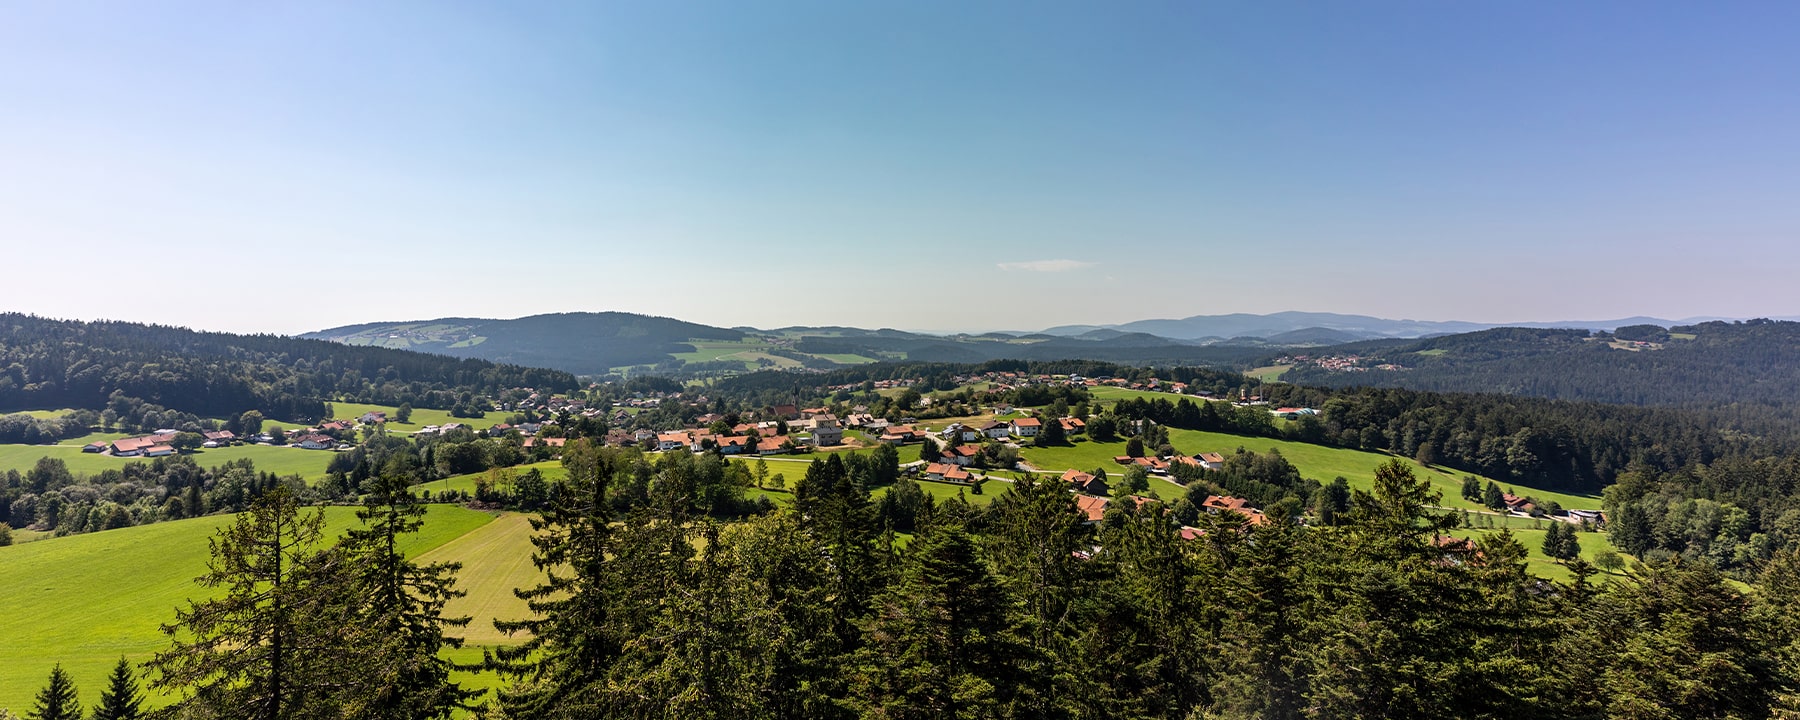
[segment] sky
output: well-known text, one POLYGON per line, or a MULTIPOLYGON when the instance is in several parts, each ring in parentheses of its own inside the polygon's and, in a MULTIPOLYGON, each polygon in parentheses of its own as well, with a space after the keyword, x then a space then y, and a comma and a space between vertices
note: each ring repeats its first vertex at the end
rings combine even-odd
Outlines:
POLYGON ((0 310, 63 318, 132 320, 238 332, 297 333, 360 322, 618 309, 724 326, 848 325, 944 331, 1014 329, 1238 312, 1317 311, 1483 322, 1800 315, 1800 43, 1800 2, 1441 2, 841 2, 156 2, 20 1, 0 7, 0 310))

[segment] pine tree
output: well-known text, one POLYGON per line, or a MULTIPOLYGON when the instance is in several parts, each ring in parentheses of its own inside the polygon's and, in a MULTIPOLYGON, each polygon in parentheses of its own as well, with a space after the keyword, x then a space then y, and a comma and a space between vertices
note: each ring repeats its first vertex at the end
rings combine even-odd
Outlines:
POLYGON ((597 448, 585 439, 565 447, 563 463, 569 472, 560 492, 555 493, 539 518, 532 518, 533 563, 547 576, 544 584, 515 591, 536 617, 493 623, 502 632, 528 635, 523 643, 487 653, 487 666, 518 679, 520 684, 500 694, 500 707, 509 716, 537 718, 577 718, 601 716, 604 680, 622 653, 623 637, 617 628, 615 590, 618 572, 609 558, 614 549, 608 489, 612 475, 622 468, 614 450, 597 448))
POLYGON ((137 678, 134 676, 130 662, 122 656, 110 676, 108 688, 102 692, 99 703, 92 715, 93 720, 136 720, 142 717, 141 705, 142 699, 137 678))
POLYGON ((81 720, 83 714, 78 699, 77 690, 68 674, 57 664, 51 671, 47 685, 37 693, 35 709, 27 716, 29 720, 81 720))
POLYGON ((182 695, 179 711, 195 717, 226 716, 273 720, 329 715, 330 690, 338 685, 346 652, 342 636, 353 629, 340 594, 345 587, 329 554, 317 552, 323 528, 323 512, 302 515, 290 489, 278 484, 261 495, 243 515, 211 541, 212 555, 208 569, 196 582, 223 595, 177 611, 176 622, 161 628, 171 639, 171 648, 157 654, 146 666, 159 674, 151 685, 164 693, 182 695))
POLYGON ((1028 654, 1018 641, 1008 618, 1009 601, 996 578, 991 575, 976 543, 960 527, 940 527, 919 538, 909 550, 897 583, 875 601, 875 614, 869 623, 870 646, 860 655, 866 668, 856 683, 867 707, 867 716, 904 720, 999 717, 1026 682, 1020 661, 1028 654))
POLYGON ((370 669, 343 695, 344 712, 354 717, 407 719, 447 717, 454 709, 465 709, 478 692, 465 690, 450 679, 451 663, 439 657, 441 648, 462 646, 461 638, 445 636, 445 627, 466 627, 469 617, 446 618, 441 615, 446 602, 464 594, 454 589, 458 563, 420 565, 406 558, 399 550, 400 537, 416 533, 422 527, 425 509, 409 491, 407 476, 381 475, 358 515, 366 527, 349 531, 340 546, 355 583, 357 627, 362 634, 358 661, 370 669))

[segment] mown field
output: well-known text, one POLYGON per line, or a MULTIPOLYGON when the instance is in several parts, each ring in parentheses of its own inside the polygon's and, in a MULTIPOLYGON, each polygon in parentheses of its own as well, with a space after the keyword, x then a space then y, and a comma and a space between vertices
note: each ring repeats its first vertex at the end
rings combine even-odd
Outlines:
POLYGON ((354 421, 366 413, 376 411, 386 412, 389 419, 385 426, 389 433, 411 433, 430 425, 442 425, 448 423, 459 423, 477 430, 484 430, 505 422, 512 413, 489 410, 483 418, 455 418, 447 410, 414 408, 407 423, 400 423, 395 420, 398 408, 394 406, 341 402, 333 402, 332 407, 334 418, 354 421))
MULTIPOLYGON (((233 447, 197 450, 187 454, 203 467, 218 466, 237 459, 250 458, 259 471, 273 472, 281 475, 298 474, 310 483, 325 478, 325 470, 332 456, 332 452, 269 446, 241 445, 233 447)), ((118 469, 131 462, 154 462, 146 458, 118 458, 92 453, 82 453, 77 445, 19 445, 0 445, 0 470, 17 469, 22 473, 33 467, 39 459, 47 456, 61 458, 71 471, 77 474, 93 475, 108 469, 118 469)))
MULTIPOLYGON (((158 625, 173 620, 175 608, 206 593, 192 580, 204 572, 209 555, 208 539, 233 519, 229 516, 215 516, 37 541, 0 549, 0 662, 0 707, 24 713, 54 664, 61 662, 79 687, 83 704, 94 703, 112 666, 121 655, 140 663, 168 645, 158 625)), ((494 521, 491 514, 450 506, 431 506, 424 531, 406 540, 405 551, 414 556, 438 548, 494 521)), ((356 523, 353 507, 327 508, 329 531, 335 535, 356 523)), ((492 593, 485 584, 501 580, 467 574, 485 596, 492 593)), ((435 558, 460 559, 453 551, 443 550, 435 558)))
MULTIPOLYGON (((1213 452, 1230 455, 1240 448, 1263 454, 1276 449, 1307 478, 1328 482, 1339 476, 1345 477, 1353 487, 1366 490, 1372 487, 1375 468, 1395 457, 1385 454, 1266 438, 1201 431, 1170 429, 1170 440, 1177 450, 1186 454, 1213 452)), ((1020 451, 1026 460, 1042 470, 1060 470, 1075 468, 1087 471, 1103 466, 1111 474, 1123 469, 1111 458, 1125 454, 1126 442, 1100 443, 1084 439, 1067 446, 1047 448, 1025 447, 1020 451)), ((1410 459, 1398 458, 1419 476, 1429 480, 1443 496, 1440 505, 1474 510, 1482 507, 1461 497, 1462 476, 1470 474, 1439 466, 1426 467, 1410 459)), ((1559 502, 1565 509, 1599 509, 1601 500, 1596 496, 1581 496, 1544 490, 1515 483, 1499 482, 1501 488, 1511 488, 1516 493, 1559 502)))
MULTIPOLYGON (((449 477, 414 485, 411 489, 418 491, 429 491, 435 494, 453 490, 474 494, 478 480, 489 476, 490 470, 481 472, 449 477)), ((498 468, 502 473, 511 472, 515 476, 533 469, 539 470, 547 481, 557 481, 567 477, 567 472, 560 462, 553 460, 516 466, 509 468, 498 468)))

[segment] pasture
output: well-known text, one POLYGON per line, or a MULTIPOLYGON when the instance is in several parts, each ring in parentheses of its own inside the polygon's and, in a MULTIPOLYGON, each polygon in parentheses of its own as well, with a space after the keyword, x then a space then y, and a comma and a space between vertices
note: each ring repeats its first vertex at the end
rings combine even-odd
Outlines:
POLYGON ((386 429, 390 433, 411 433, 429 425, 442 425, 448 423, 459 423, 477 430, 484 430, 505 422, 511 413, 500 411, 488 411, 482 418, 455 418, 447 410, 414 408, 407 423, 396 422, 395 418, 398 408, 394 406, 341 402, 332 402, 333 418, 352 421, 369 412, 380 411, 387 413, 386 429))
MULTIPOLYGON (((49 539, 0 549, 0 628, 0 706, 22 712, 31 707, 34 694, 43 685, 52 665, 61 662, 80 689, 83 705, 95 703, 112 666, 121 655, 138 664, 168 645, 158 626, 174 619, 174 610, 190 599, 207 595, 192 579, 204 573, 209 556, 208 539, 234 518, 222 515, 49 539)), ((406 540, 404 550, 415 557, 493 521, 490 514, 449 506, 431 506, 424 530, 406 540)), ((333 537, 356 524, 353 507, 326 508, 328 531, 333 537)))
POLYGON ((453 490, 474 494, 478 480, 489 476, 496 471, 500 471, 500 475, 510 472, 513 477, 533 469, 539 470, 547 481, 558 481, 567 477, 567 472, 560 462, 554 460, 516 466, 508 468, 500 468, 474 473, 449 477, 417 484, 410 488, 415 491, 429 491, 435 494, 453 490))
MULTIPOLYGON (((1372 488, 1375 468, 1395 457, 1385 454, 1281 440, 1193 430, 1169 429, 1170 441, 1178 451, 1187 454, 1214 452, 1230 455, 1240 448, 1259 453, 1277 450, 1307 478, 1327 483, 1339 476, 1345 477, 1353 488, 1367 490, 1372 488)), ((1126 442, 1101 443, 1084 439, 1067 446, 1047 448, 1025 447, 1020 451, 1026 460, 1039 469, 1059 471, 1072 468, 1090 472, 1097 467, 1106 468, 1110 475, 1123 471, 1111 458, 1125 454, 1126 442)), ((1466 473, 1439 466, 1425 467, 1410 459, 1398 458, 1422 478, 1428 479, 1442 496, 1440 504, 1446 507, 1475 510, 1482 506, 1461 497, 1461 479, 1466 473)), ((1515 483, 1497 482, 1503 488, 1511 488, 1515 493, 1555 501, 1569 509, 1599 509, 1601 498, 1548 491, 1515 483)))

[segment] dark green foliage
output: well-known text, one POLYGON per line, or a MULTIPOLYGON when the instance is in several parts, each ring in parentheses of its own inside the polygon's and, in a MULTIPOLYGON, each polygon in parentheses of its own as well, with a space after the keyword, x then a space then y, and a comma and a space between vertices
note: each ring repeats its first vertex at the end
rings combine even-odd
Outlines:
POLYGON ((909 720, 1006 717, 1020 692, 1031 685, 1023 674, 1029 656, 1012 626, 1008 598, 991 572, 975 541, 958 527, 939 527, 920 538, 909 548, 895 584, 875 600, 875 612, 868 625, 869 643, 862 655, 863 670, 856 689, 866 705, 865 716, 909 720))
POLYGON ((1573 560, 1579 557, 1580 553, 1579 541, 1575 529, 1566 523, 1560 522, 1552 522, 1546 532, 1542 549, 1545 555, 1555 559, 1566 560, 1573 560))
POLYGON ((301 514, 291 493, 280 487, 263 495, 250 510, 213 540, 208 573, 197 580, 201 585, 224 594, 177 611, 176 623, 163 626, 172 644, 146 665, 157 674, 152 687, 179 696, 178 717, 251 717, 263 720, 328 716, 334 703, 329 692, 340 682, 340 654, 329 651, 334 635, 353 627, 342 605, 345 588, 331 554, 319 551, 323 514, 301 514))
POLYGON ((142 698, 138 681, 133 672, 131 664, 122 656, 110 674, 108 688, 102 691, 98 705, 94 708, 92 720, 136 720, 144 716, 141 710, 142 698))
POLYGON ((46 686, 40 690, 36 696, 34 708, 26 717, 30 720, 81 720, 83 714, 78 700, 76 687, 59 663, 52 669, 46 686))
POLYGON ((234 335, 130 323, 59 321, 18 314, 3 314, 0 321, 7 328, 0 341, 0 408, 65 407, 114 411, 121 424, 133 428, 180 427, 166 412, 184 413, 189 423, 201 416, 236 418, 250 408, 288 421, 323 418, 324 400, 333 397, 384 404, 407 401, 432 407, 450 407, 459 388, 486 394, 520 386, 565 391, 577 387, 574 377, 566 373, 370 347, 358 347, 269 335, 234 335))

